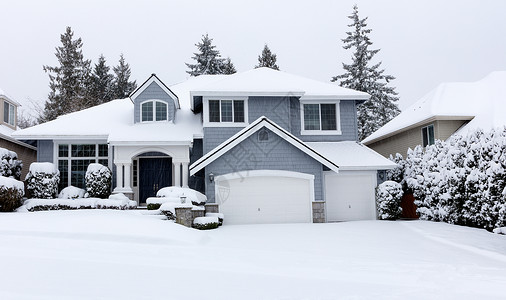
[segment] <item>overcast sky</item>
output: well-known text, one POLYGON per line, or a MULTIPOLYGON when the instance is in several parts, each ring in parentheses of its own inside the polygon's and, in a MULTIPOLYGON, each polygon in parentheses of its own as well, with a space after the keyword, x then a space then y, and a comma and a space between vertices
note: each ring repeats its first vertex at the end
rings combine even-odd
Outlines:
POLYGON ((357 2, 361 17, 369 17, 368 24, 372 31, 373 48, 381 48, 377 58, 382 61, 387 73, 398 78, 391 83, 399 91, 401 109, 405 108, 442 82, 455 81, 477 81, 493 71, 506 70, 506 1, 428 1, 336 1, 276 1, 272 0, 236 1, 217 0, 211 1, 94 1, 12 1, 2 0, 0 7, 0 88, 23 105, 25 109, 30 107, 28 99, 43 102, 47 99, 49 79, 42 69, 43 65, 56 66, 55 47, 61 45, 60 35, 71 25, 76 37, 82 37, 84 55, 95 63, 102 52, 111 66, 116 64, 122 52, 132 69, 132 78, 141 84, 151 73, 155 73, 168 85, 187 79, 185 62, 192 62, 191 57, 202 34, 208 33, 223 56, 230 56, 239 72, 253 68, 265 42, 277 54, 279 67, 284 71, 328 82, 331 77, 342 73, 341 62, 350 63, 351 53, 343 50, 341 39, 345 37, 353 4, 357 2))

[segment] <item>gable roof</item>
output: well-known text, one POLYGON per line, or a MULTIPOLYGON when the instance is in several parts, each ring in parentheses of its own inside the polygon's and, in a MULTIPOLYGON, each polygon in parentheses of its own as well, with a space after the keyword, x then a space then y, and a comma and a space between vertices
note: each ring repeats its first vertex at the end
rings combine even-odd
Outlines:
POLYGON ((323 100, 328 99, 351 100, 366 100, 371 97, 366 93, 350 89, 344 88, 335 83, 323 82, 264 67, 243 72, 232 74, 219 81, 203 86, 196 90, 191 91, 193 96, 222 96, 232 95, 236 96, 240 95, 255 96, 285 96, 290 95, 302 98, 300 100, 310 100, 314 99, 323 100))
POLYGON ((436 120, 471 120, 468 124, 458 130, 458 134, 466 134, 471 130, 479 128, 486 130, 506 125, 506 71, 494 72, 479 81, 473 82, 463 82, 443 83, 420 99, 396 117, 362 141, 366 145, 396 134, 417 126, 436 120))
POLYGON ((181 108, 180 107, 179 99, 176 94, 172 92, 172 90, 168 87, 153 73, 148 79, 135 90, 131 93, 129 97, 132 101, 132 103, 135 99, 137 97, 148 87, 149 87, 152 82, 154 82, 166 93, 173 98, 177 109, 181 108))
POLYGON ((190 171, 190 176, 194 174, 230 150, 250 136, 262 128, 267 128, 300 150, 313 158, 335 172, 338 172, 339 168, 335 163, 329 160, 296 137, 266 117, 262 116, 243 129, 203 156, 195 162, 189 167, 190 171))

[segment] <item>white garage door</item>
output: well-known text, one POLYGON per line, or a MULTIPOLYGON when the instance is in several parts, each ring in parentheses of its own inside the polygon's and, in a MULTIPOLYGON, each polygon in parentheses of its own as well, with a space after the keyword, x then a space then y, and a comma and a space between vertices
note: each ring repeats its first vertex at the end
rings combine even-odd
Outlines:
POLYGON ((311 222, 311 203, 314 197, 314 175, 283 171, 250 171, 215 177, 216 197, 220 210, 225 216, 225 223, 230 224, 275 223, 290 223, 311 222))
POLYGON ((325 172, 325 189, 327 221, 370 220, 376 219, 375 192, 376 182, 377 184, 376 171, 342 171, 338 173, 332 172, 325 172))

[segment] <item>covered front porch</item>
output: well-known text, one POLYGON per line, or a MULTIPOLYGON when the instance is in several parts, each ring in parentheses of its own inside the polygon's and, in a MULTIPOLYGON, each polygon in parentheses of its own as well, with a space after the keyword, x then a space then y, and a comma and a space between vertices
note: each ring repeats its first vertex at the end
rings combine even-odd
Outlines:
POLYGON ((156 196, 156 192, 161 188, 171 186, 188 187, 189 174, 188 169, 190 158, 189 154, 191 145, 188 143, 181 145, 121 145, 117 144, 113 145, 113 159, 115 178, 115 187, 112 193, 123 193, 136 202, 141 206, 145 205, 147 198, 156 196))

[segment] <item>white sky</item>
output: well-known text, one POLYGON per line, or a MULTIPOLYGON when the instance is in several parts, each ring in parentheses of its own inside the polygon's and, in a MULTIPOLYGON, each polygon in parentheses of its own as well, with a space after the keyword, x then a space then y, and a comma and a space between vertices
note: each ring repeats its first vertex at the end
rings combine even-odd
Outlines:
POLYGON ((155 73, 168 85, 187 79, 185 62, 192 62, 191 57, 202 34, 208 33, 224 57, 230 56, 239 72, 253 68, 265 42, 277 55, 280 68, 288 72, 328 82, 332 76, 342 73, 341 62, 349 63, 351 53, 341 49, 353 4, 357 2, 361 17, 369 17, 368 25, 372 30, 373 48, 382 48, 376 58, 382 61, 387 73, 398 77, 393 83, 400 95, 400 108, 405 108, 443 81, 476 81, 493 71, 506 69, 506 1, 432 1, 336 1, 277 1, 271 0, 237 1, 218 0, 208 1, 108 1, 102 0, 72 1, 19 1, 0 0, 0 88, 28 109, 30 105, 28 99, 44 102, 49 91, 49 79, 42 69, 43 65, 56 65, 55 47, 61 45, 60 36, 70 25, 77 36, 83 38, 83 54, 95 63, 100 53, 104 54, 110 67, 116 64, 122 52, 132 69, 132 78, 141 84, 151 73, 155 73))

